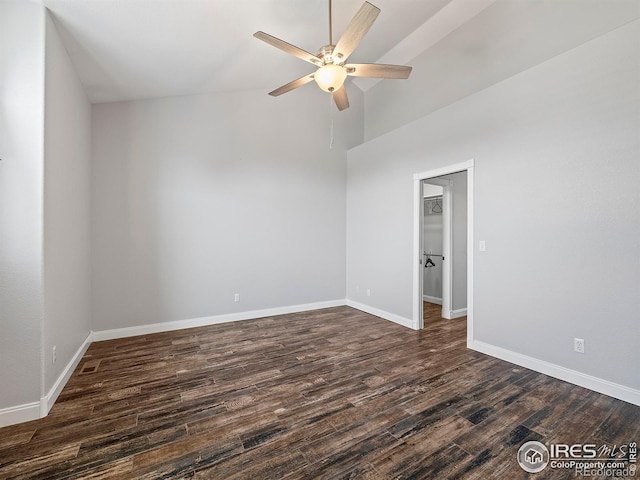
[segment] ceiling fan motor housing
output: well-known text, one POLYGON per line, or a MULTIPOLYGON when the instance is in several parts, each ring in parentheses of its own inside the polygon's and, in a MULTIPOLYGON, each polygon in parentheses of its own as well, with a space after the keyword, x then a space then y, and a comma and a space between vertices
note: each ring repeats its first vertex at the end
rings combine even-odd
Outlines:
POLYGON ((335 48, 335 45, 325 45, 319 49, 315 55, 323 61, 323 65, 329 64, 333 64, 342 65, 340 62, 342 55, 338 53, 334 59, 333 52, 335 48))

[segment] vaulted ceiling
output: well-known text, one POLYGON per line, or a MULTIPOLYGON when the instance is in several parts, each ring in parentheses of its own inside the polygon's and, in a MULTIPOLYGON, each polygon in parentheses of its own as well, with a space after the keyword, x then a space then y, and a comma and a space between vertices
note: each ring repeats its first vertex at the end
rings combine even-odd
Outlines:
MULTIPOLYGON (((313 53, 328 42, 328 0, 31 0, 42 2, 50 11, 91 102, 104 102, 181 95, 261 89, 268 91, 313 71, 313 66, 286 54, 254 38, 252 33, 262 30, 313 53)), ((496 65, 487 67, 513 74, 609 30, 640 15, 640 0, 370 0, 382 10, 377 20, 349 61, 353 63, 385 63, 406 64, 439 42, 446 41, 452 57, 491 57, 496 65)), ((333 30, 334 44, 364 0, 333 0, 333 30)), ((376 83, 373 79, 349 79, 365 91, 376 83)))
MULTIPOLYGON (((328 0, 42 0, 53 15, 62 38, 91 100, 98 102, 210 92, 226 92, 250 89, 273 89, 313 70, 312 66, 285 54, 254 38, 252 34, 260 29, 314 53, 328 42, 328 0)), ((476 13, 495 0, 371 0, 382 12, 360 46, 350 59, 352 63, 369 63, 377 60, 406 37, 427 22, 450 3, 466 4, 466 12, 455 14, 463 19, 476 13)), ((333 20, 334 44, 364 0, 333 0, 333 20)), ((407 45, 416 55, 425 48, 421 45, 407 45)), ((457 26, 453 17, 449 22, 449 31, 457 26)))

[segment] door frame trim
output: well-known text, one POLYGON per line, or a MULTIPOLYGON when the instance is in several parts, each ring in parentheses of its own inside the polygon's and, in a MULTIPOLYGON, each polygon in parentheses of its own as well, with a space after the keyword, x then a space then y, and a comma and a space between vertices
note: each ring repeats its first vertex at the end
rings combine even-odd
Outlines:
POLYGON ((474 172, 475 162, 473 158, 464 162, 453 164, 427 171, 413 174, 414 208, 414 218, 413 227, 414 231, 413 254, 413 310, 412 327, 417 330, 424 327, 423 321, 422 278, 422 219, 424 207, 423 190, 423 181, 432 178, 465 171, 467 172, 467 346, 473 341, 473 317, 474 241, 474 172))

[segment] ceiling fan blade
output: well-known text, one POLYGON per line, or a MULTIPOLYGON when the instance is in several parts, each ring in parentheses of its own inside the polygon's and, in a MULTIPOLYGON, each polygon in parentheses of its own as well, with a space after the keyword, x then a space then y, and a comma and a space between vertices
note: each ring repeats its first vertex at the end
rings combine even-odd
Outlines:
POLYGON ((338 109, 341 111, 349 107, 349 102, 347 94, 346 87, 343 85, 342 87, 332 93, 333 99, 338 109))
POLYGON ((261 31, 257 31, 253 36, 285 52, 320 67, 322 64, 322 60, 316 56, 306 51, 288 43, 278 38, 261 31))
POLYGON ((278 96, 304 85, 314 80, 314 74, 309 74, 311 75, 306 75, 290 82, 269 93, 269 95, 274 96, 278 96))
POLYGON ((345 61, 350 54, 355 50, 380 13, 380 9, 368 2, 365 2, 350 22, 345 31, 339 40, 334 50, 334 55, 339 57, 340 62, 345 61))
POLYGON ((408 78, 412 70, 411 66, 392 65, 380 64, 347 64, 345 67, 349 76, 373 78, 394 79, 404 79, 408 78))

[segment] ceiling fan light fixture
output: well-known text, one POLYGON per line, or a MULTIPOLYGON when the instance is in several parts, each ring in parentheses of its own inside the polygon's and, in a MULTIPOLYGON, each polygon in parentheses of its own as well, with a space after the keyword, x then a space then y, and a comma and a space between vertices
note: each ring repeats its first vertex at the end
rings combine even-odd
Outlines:
POLYGON ((346 68, 335 64, 326 64, 319 68, 314 75, 314 79, 318 85, 323 91, 330 92, 336 91, 341 88, 347 76, 346 68))
POLYGON ((292 81, 270 92, 270 96, 278 96, 307 84, 314 80, 323 91, 332 93, 332 101, 340 111, 349 108, 347 90, 344 84, 347 76, 370 78, 403 79, 408 78, 412 68, 408 66, 377 64, 347 64, 347 59, 358 46, 380 13, 380 9, 366 0, 347 26, 338 42, 334 44, 332 37, 332 29, 331 0, 329 0, 329 43, 320 48, 315 55, 273 36, 261 31, 254 33, 255 37, 293 56, 312 64, 316 67, 316 71, 292 81))

